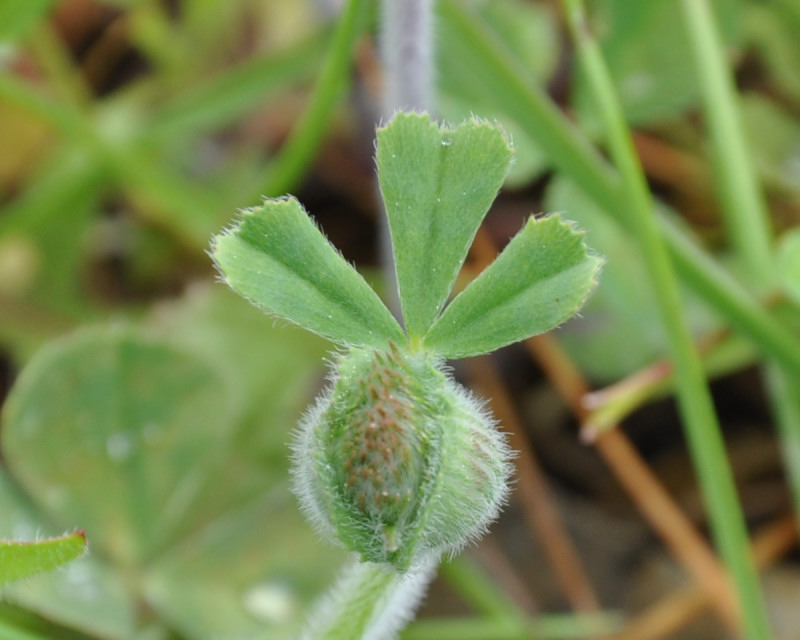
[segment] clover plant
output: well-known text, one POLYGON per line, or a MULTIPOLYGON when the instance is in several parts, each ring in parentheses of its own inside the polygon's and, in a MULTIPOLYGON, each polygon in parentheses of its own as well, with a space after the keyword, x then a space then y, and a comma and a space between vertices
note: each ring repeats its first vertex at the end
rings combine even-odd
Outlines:
POLYGON ((444 360, 482 354, 551 329, 576 313, 594 286, 602 259, 589 253, 581 234, 557 215, 529 219, 493 263, 448 304, 453 285, 478 228, 509 170, 514 151, 500 126, 473 118, 457 127, 440 126, 424 114, 401 112, 377 132, 377 169, 391 234, 404 329, 365 281, 330 244, 294 197, 272 199, 244 212, 236 223, 213 240, 212 256, 228 285, 262 309, 325 337, 337 345, 329 385, 301 421, 294 443, 294 486, 302 508, 321 534, 359 555, 360 561, 343 576, 307 629, 307 638, 390 637, 411 613, 441 555, 453 553, 480 535, 495 517, 507 494, 511 468, 509 448, 491 416, 447 371, 444 360))

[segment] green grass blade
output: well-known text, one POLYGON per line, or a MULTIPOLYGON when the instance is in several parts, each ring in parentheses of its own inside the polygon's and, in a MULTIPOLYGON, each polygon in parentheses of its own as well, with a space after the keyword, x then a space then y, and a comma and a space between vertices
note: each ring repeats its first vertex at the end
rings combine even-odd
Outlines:
POLYGON ((86 553, 87 543, 84 533, 80 531, 72 534, 46 540, 30 541, 0 541, 0 585, 4 584, 57 568, 86 553))
POLYGON ((609 75, 598 46, 589 33, 581 0, 564 0, 574 40, 598 109, 605 126, 611 154, 623 178, 630 205, 629 217, 644 257, 647 270, 657 294, 658 309, 668 335, 671 356, 674 364, 677 396, 690 448, 710 517, 712 532, 736 587, 743 615, 745 633, 748 638, 768 640, 771 636, 763 597, 749 546, 747 533, 714 407, 699 357, 693 346, 691 335, 684 319, 677 283, 666 246, 656 221, 646 180, 640 166, 609 75))
POLYGON ((188 134, 193 134, 221 127, 233 121, 266 97, 284 87, 295 84, 310 74, 312 69, 321 59, 329 40, 317 33, 287 49, 250 60, 211 79, 187 93, 181 94, 162 106, 153 114, 144 136, 148 142, 188 134))
POLYGON ((350 0, 342 12, 329 49, 324 59, 324 64, 307 107, 296 123, 286 143, 268 168, 265 177, 259 186, 251 201, 260 195, 279 196, 288 192, 300 179, 308 167, 327 130, 329 121, 338 100, 348 86, 351 61, 356 42, 366 26, 369 3, 365 0, 350 0))
MULTIPOLYGON (((748 268, 749 275, 756 286, 766 288, 778 281, 767 206, 750 159, 751 155, 740 119, 733 79, 723 56, 723 47, 716 30, 710 6, 705 0, 689 0, 682 4, 698 71, 715 160, 717 190, 726 226, 735 246, 748 268)), ((766 362, 766 377, 775 415, 790 486, 794 500, 796 517, 800 519, 800 387, 797 375, 777 365, 774 359, 766 362)), ((781 278, 788 276, 787 264, 784 259, 781 278)), ((786 256, 786 251, 778 253, 779 259, 786 256)))
POLYGON ((588 255, 583 236, 557 215, 538 220, 531 218, 520 233, 515 236, 501 254, 463 291, 450 304, 425 338, 425 346, 450 358, 471 356, 489 352, 506 345, 552 329, 576 313, 594 287, 602 259, 588 255))
POLYGON ((377 159, 380 183, 390 227, 401 303, 407 330, 413 342, 424 335, 444 305, 478 228, 502 184, 510 165, 513 151, 501 127, 473 119, 453 129, 439 127, 426 114, 400 113, 386 126, 378 130, 377 159))
POLYGON ((295 198, 266 201, 262 206, 247 210, 233 228, 213 239, 212 256, 228 284, 236 291, 264 310, 316 333, 332 341, 345 344, 383 346, 387 340, 404 341, 405 336, 387 308, 360 275, 344 259, 325 238, 295 198))
POLYGON ((685 21, 689 34, 704 102, 705 122, 709 130, 714 163, 717 192, 727 221, 727 228, 733 244, 748 266, 754 284, 763 289, 772 284, 774 279, 771 233, 769 229, 769 216, 757 180, 737 106, 738 98, 734 89, 734 80, 727 68, 722 40, 717 31, 710 5, 706 0, 684 0, 682 4, 685 21))

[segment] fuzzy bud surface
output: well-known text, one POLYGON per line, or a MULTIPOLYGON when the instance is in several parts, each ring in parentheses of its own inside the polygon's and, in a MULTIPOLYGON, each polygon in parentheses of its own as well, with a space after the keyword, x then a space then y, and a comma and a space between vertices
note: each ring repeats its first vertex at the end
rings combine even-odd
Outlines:
POLYGON ((340 356, 333 370, 331 386, 302 420, 294 448, 294 484, 303 510, 325 537, 335 537, 348 549, 359 553, 363 561, 387 563, 402 571, 433 554, 453 552, 481 534, 496 515, 507 494, 507 481, 511 471, 509 448, 492 419, 474 397, 444 372, 439 360, 425 352, 405 352, 392 343, 384 349, 357 347, 340 356))

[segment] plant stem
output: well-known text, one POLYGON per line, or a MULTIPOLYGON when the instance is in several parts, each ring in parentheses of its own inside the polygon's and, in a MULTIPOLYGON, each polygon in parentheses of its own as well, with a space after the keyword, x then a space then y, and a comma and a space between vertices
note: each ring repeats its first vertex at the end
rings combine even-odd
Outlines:
POLYGON ((382 0, 381 51, 384 74, 384 88, 382 112, 386 119, 399 109, 431 112, 433 108, 433 50, 432 27, 433 19, 432 0, 382 0))
POLYGON ((330 33, 328 29, 320 29, 302 40, 265 55, 247 60, 226 72, 213 76, 189 90, 173 96, 155 110, 140 134, 140 143, 151 145, 161 144, 170 139, 220 129, 241 117, 256 104, 282 89, 306 81, 316 72, 325 51, 330 45, 330 33))
POLYGON ((705 107, 705 122, 710 134, 717 190, 733 244, 748 266, 757 286, 763 288, 773 284, 774 270, 772 266, 771 233, 768 226, 769 215, 755 177, 756 173, 751 162, 737 108, 737 98, 723 53, 724 49, 715 25, 710 6, 706 0, 682 0, 685 23, 688 29, 705 107))
MULTIPOLYGON (((563 115, 543 91, 528 79, 525 73, 505 49, 503 43, 496 40, 466 7, 454 0, 440 0, 439 7, 443 36, 449 39, 454 52, 484 85, 486 94, 494 97, 499 109, 523 127, 548 155, 555 168, 570 178, 624 228, 631 227, 626 218, 627 201, 618 178, 580 132, 563 115)), ((764 311, 757 300, 666 217, 660 217, 661 229, 675 265, 687 284, 737 328, 762 349, 796 373, 800 374, 800 346, 792 333, 773 317, 764 311)))
MULTIPOLYGON (((753 284, 762 288, 774 284, 776 272, 773 260, 772 237, 767 207, 752 166, 743 128, 741 124, 733 82, 722 54, 723 46, 714 23, 714 18, 707 0, 684 0, 682 5, 696 61, 716 166, 717 188, 727 228, 753 279, 753 284)), ((774 358, 765 365, 766 381, 777 421, 787 473, 795 504, 795 516, 800 519, 800 387, 796 381, 797 377, 779 366, 774 358)))
POLYGON ((736 586, 743 615, 744 628, 748 638, 765 640, 771 637, 766 612, 755 566, 749 550, 748 536, 711 397, 699 357, 693 346, 690 333, 685 321, 677 282, 666 246, 655 218, 649 189, 635 153, 629 129, 626 124, 608 71, 596 42, 589 33, 581 0, 564 0, 570 28, 606 131, 610 153, 622 177, 628 208, 628 219, 638 240, 653 288, 657 292, 656 301, 667 333, 674 366, 677 397, 692 455, 709 512, 712 532, 736 586))
POLYGON ((412 616, 434 574, 439 557, 432 556, 424 565, 416 567, 405 573, 399 573, 388 565, 360 562, 354 559, 309 617, 309 622, 301 640, 380 640, 393 638, 412 616))

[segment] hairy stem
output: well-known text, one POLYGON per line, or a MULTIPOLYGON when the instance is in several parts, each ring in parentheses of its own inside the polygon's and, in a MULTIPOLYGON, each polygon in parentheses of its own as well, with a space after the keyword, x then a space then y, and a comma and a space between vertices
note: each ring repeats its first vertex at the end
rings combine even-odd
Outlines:
POLYGON ((433 0, 382 0, 381 46, 385 82, 382 110, 384 117, 390 117, 397 109, 428 111, 433 110, 433 80, 434 74, 432 34, 433 12, 433 0))
POLYGON ((412 616, 434 574, 439 557, 431 555, 425 562, 404 573, 399 573, 388 565, 353 561, 343 572, 338 580, 312 613, 309 624, 301 638, 305 640, 387 640, 394 637, 412 616))

